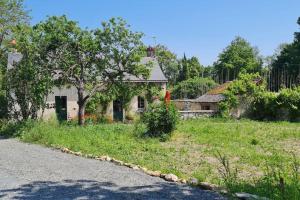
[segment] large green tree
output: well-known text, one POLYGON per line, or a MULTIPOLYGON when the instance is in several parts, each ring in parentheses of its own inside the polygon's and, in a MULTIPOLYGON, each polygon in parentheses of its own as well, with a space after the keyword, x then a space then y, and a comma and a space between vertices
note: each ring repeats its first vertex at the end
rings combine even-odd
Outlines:
POLYGON ((38 111, 46 109, 46 97, 50 92, 54 83, 51 70, 49 68, 50 60, 46 57, 48 50, 45 46, 41 30, 36 27, 33 28, 26 25, 19 25, 14 28, 13 36, 18 41, 15 47, 14 47, 22 57, 21 61, 17 63, 16 62, 12 63, 13 67, 8 69, 6 75, 6 87, 9 94, 8 98, 10 114, 12 118, 19 120, 36 119, 38 116, 38 111))
POLYGON ((0 0, 0 105, 1 103, 0 112, 0 118, 6 117, 7 113, 7 106, 5 85, 3 83, 6 70, 7 62, 7 55, 9 47, 9 43, 12 37, 12 29, 17 26, 15 25, 27 23, 29 18, 28 16, 28 12, 24 10, 23 0, 0 0))
POLYGON ((140 51, 142 44, 141 39, 143 34, 131 31, 125 21, 121 19, 112 19, 107 22, 103 22, 101 27, 94 31, 82 30, 76 22, 68 20, 64 15, 60 17, 51 17, 44 22, 38 25, 44 30, 43 34, 46 40, 47 48, 52 51, 46 55, 53 62, 52 71, 56 72, 62 86, 69 85, 73 86, 77 89, 79 110, 78 115, 78 121, 79 125, 84 125, 84 118, 85 108, 90 99, 98 93, 105 94, 112 87, 122 86, 126 80, 126 74, 142 77, 147 77, 149 74, 149 69, 144 65, 140 64, 141 55, 140 51))
POLYGON ((184 81, 189 79, 192 78, 203 76, 204 69, 202 65, 200 63, 198 59, 198 58, 195 57, 187 58, 185 54, 184 53, 184 57, 182 58, 180 63, 179 78, 178 80, 180 81, 184 81))
MULTIPOLYGON (((280 90, 282 88, 291 88, 300 85, 300 32, 295 32, 294 35, 295 35, 294 40, 291 44, 288 44, 284 46, 280 49, 280 53, 276 53, 275 56, 276 57, 273 61, 271 65, 272 68, 270 72, 270 78, 269 82, 271 90, 276 91, 280 90)), ((300 16, 298 20, 298 24, 300 27, 300 16)))
POLYGON ((190 70, 189 68, 190 78, 199 77, 199 76, 203 77, 204 75, 204 68, 200 63, 198 58, 194 56, 192 57, 188 60, 189 66, 190 70))
POLYGON ((259 55, 257 49, 251 46, 249 42, 244 39, 240 37, 236 37, 231 43, 230 45, 225 48, 223 52, 219 56, 217 62, 213 63, 218 75, 219 83, 222 83, 236 79, 240 73, 253 73, 260 72, 262 68, 262 60, 259 55))
POLYGON ((181 82, 174 86, 172 93, 172 98, 177 99, 181 99, 186 98, 193 99, 198 97, 204 94, 217 85, 212 79, 208 78, 195 77, 181 82))
POLYGON ((23 5, 24 0, 0 0, 0 45, 1 49, 3 47, 2 45, 6 42, 7 36, 8 36, 12 33, 12 29, 18 24, 27 23, 29 19, 28 13, 24 8, 24 3, 23 5))
POLYGON ((188 59, 187 60, 185 53, 180 63, 181 64, 180 66, 179 77, 179 81, 181 81, 188 80, 190 77, 190 71, 188 59))
POLYGON ((170 84, 173 85, 175 84, 178 79, 179 71, 179 62, 177 58, 176 54, 172 53, 166 46, 162 45, 157 45, 155 48, 155 54, 157 58, 159 64, 166 77, 167 77, 170 84))

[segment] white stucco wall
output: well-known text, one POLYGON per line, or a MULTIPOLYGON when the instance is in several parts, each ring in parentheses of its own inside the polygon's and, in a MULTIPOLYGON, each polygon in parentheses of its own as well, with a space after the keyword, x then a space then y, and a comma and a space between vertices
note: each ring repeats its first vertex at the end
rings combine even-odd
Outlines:
MULTIPOLYGON (((49 108, 44 110, 43 117, 44 119, 48 119, 56 115, 55 104, 55 96, 66 96, 67 98, 67 115, 68 119, 72 119, 77 117, 78 111, 78 106, 77 102, 78 98, 77 95, 77 91, 75 87, 67 87, 59 88, 55 87, 52 92, 47 98, 46 104, 47 103, 49 108)), ((41 110, 39 113, 39 116, 43 115, 42 114, 41 110)))

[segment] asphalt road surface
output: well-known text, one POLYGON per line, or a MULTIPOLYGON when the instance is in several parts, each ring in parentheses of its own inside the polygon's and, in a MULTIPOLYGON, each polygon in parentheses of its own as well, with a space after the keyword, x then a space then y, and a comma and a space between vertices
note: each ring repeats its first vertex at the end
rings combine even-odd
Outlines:
POLYGON ((79 157, 48 148, 42 147, 38 145, 26 144, 14 139, 0 139, 0 199, 31 199, 35 200, 46 199, 119 199, 125 200, 128 199, 137 199, 141 200, 148 199, 195 199, 199 200, 203 199, 207 200, 216 199, 226 199, 215 193, 194 188, 184 185, 167 182, 159 178, 149 176, 139 171, 125 167, 119 166, 109 162, 95 160, 79 157))

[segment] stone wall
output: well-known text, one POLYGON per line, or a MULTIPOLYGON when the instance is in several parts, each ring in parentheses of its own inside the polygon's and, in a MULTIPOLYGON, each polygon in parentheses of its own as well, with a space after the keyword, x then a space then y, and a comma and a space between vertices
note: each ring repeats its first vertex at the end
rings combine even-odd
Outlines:
POLYGON ((188 99, 186 100, 172 100, 172 101, 178 110, 183 111, 188 111, 205 110, 206 105, 207 106, 211 107, 210 108, 209 110, 212 110, 216 112, 218 111, 218 105, 217 103, 213 103, 197 102, 196 100, 188 99))
POLYGON ((199 110, 197 111, 179 111, 180 115, 180 118, 183 119, 191 119, 205 117, 210 117, 216 114, 216 112, 211 110, 199 110))
POLYGON ((216 103, 209 103, 199 102, 195 100, 191 99, 188 99, 184 100, 171 100, 179 111, 180 115, 182 119, 196 118, 203 117, 208 117, 212 116, 217 113, 218 109, 218 104, 216 103), (209 106, 209 110, 205 109, 208 107, 206 106, 209 106))

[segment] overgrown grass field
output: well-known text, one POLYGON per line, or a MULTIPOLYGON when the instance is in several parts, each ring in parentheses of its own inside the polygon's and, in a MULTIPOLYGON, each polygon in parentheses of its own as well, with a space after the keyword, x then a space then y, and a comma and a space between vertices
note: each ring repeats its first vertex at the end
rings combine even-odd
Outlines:
POLYGON ((52 146, 63 146, 75 151, 80 151, 87 154, 102 155, 107 155, 123 161, 140 165, 152 170, 159 170, 165 173, 173 173, 183 178, 197 177, 199 180, 226 186, 232 192, 241 191, 253 193, 274 199, 296 199, 300 198, 299 160, 300 156, 300 124, 285 122, 260 122, 245 120, 203 119, 180 121, 177 129, 168 141, 162 142, 157 139, 140 137, 140 132, 144 130, 141 125, 109 124, 90 125, 83 127, 68 125, 60 125, 56 123, 46 123, 40 122, 29 128, 23 129, 20 137, 22 141, 52 146), (221 164, 222 159, 226 161, 225 166, 221 164))

